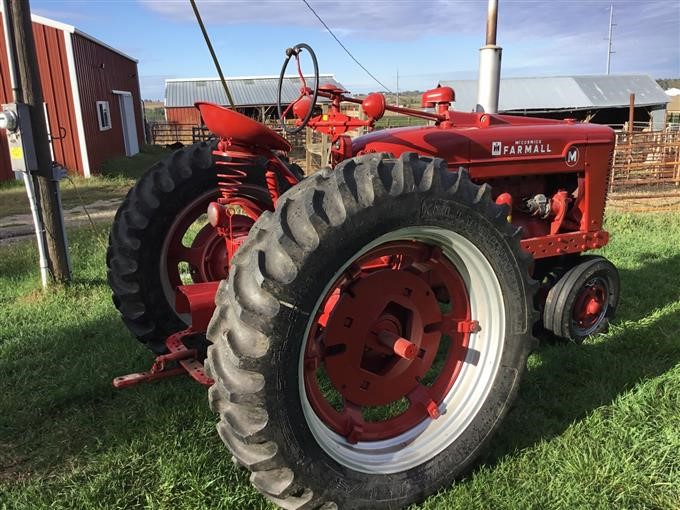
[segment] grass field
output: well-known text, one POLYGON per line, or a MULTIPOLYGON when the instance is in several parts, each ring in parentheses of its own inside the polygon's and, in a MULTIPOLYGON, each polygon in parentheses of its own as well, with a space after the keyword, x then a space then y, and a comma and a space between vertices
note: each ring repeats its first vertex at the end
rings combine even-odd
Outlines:
POLYGON ((409 117, 401 115, 390 115, 381 118, 380 120, 376 122, 376 129, 381 129, 396 128, 412 126, 427 125, 427 120, 413 117, 409 117))
POLYGON ((115 158, 104 163, 102 170, 102 176, 109 178, 123 178, 136 180, 151 166, 168 155, 170 150, 160 146, 150 145, 143 145, 139 153, 132 157, 122 156, 115 158))
MULTIPOLYGON (((87 179, 80 177, 72 177, 71 180, 63 179, 60 184, 63 209, 69 209, 80 205, 83 201, 87 204, 104 199, 123 197, 134 183, 134 180, 122 176, 110 177, 102 177, 98 176, 87 179)), ((0 189, 0 218, 18 214, 30 214, 27 196, 23 181, 13 181, 9 183, 4 183, 0 189)))
MULTIPOLYGON (((124 197, 137 178, 148 168, 169 153, 167 149, 155 146, 143 146, 141 151, 133 157, 122 156, 109 161, 103 165, 102 174, 91 178, 73 177, 62 180, 60 185, 63 208, 68 209, 85 204, 89 204, 99 200, 124 197)), ((18 214, 30 214, 28 202, 23 180, 0 183, 0 218, 18 214)))
MULTIPOLYGON (((119 391, 110 387, 113 376, 148 368, 152 356, 129 335, 113 306, 105 280, 106 227, 69 232, 76 277, 71 287, 40 292, 35 249, 30 241, 0 248, 0 506, 1 510, 67 509, 246 509, 271 508, 249 485, 247 472, 236 468, 214 430, 215 418, 208 410, 204 388, 181 378, 119 391)), ((607 222, 613 241, 602 251, 621 269, 622 297, 618 318, 609 333, 587 341, 584 345, 545 344, 532 355, 516 406, 512 409, 487 457, 471 475, 415 508, 430 509, 680 509, 680 213, 613 216, 607 222)))

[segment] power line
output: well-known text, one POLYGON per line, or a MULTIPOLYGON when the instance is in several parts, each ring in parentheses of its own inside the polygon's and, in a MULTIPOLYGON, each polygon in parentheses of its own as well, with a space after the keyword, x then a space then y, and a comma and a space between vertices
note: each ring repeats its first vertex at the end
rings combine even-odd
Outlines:
POLYGON ((316 17, 336 41, 352 59, 358 65, 375 81, 388 92, 392 94, 392 91, 375 77, 372 73, 357 60, 343 43, 339 39, 333 32, 330 28, 319 15, 310 5, 307 0, 302 0, 306 5, 309 9, 316 17))

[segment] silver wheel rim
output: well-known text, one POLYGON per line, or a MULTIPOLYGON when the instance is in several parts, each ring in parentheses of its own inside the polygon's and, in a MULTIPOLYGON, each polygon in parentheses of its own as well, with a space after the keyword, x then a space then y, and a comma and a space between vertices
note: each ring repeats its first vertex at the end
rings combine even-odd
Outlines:
POLYGON ((441 416, 435 420, 427 419, 404 433, 389 439, 351 444, 342 436, 332 431, 315 413, 307 397, 304 385, 304 344, 301 349, 298 367, 298 386, 304 416, 312 434, 321 448, 338 463, 356 471, 374 474, 387 474, 401 472, 418 466, 438 455, 460 437, 480 411, 492 388, 499 369, 504 346, 505 328, 505 307, 500 284, 489 262, 475 245, 461 235, 438 226, 404 228, 382 236, 366 246, 345 263, 329 282, 316 303, 306 329, 304 339, 308 337, 321 302, 333 283, 355 259, 384 243, 402 240, 414 240, 440 246, 444 255, 455 265, 465 282, 469 296, 472 318, 480 322, 481 330, 470 335, 467 356, 456 381, 439 406, 441 416))

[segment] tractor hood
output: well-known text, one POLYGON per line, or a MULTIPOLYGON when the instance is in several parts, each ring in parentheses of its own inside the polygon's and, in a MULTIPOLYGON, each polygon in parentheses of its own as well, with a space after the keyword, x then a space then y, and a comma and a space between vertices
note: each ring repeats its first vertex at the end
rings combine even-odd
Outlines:
MULTIPOLYGON (((583 152, 589 144, 614 144, 614 131, 607 126, 578 123, 571 121, 457 112, 452 115, 451 127, 427 126, 380 130, 355 138, 352 143, 353 156, 368 153, 390 153, 397 157, 402 153, 411 151, 445 159, 451 167, 469 165, 477 167, 504 164, 544 164, 551 160, 560 166, 571 162, 567 160, 573 157, 573 147, 581 147, 583 152)), ((570 165, 566 165, 565 170, 571 170, 570 165)))
POLYGON ((380 130, 355 138, 352 143, 353 154, 372 152, 388 152, 397 157, 404 152, 416 152, 420 154, 441 157, 452 163, 458 161, 469 162, 469 138, 455 129, 444 129, 433 126, 421 126, 380 130))

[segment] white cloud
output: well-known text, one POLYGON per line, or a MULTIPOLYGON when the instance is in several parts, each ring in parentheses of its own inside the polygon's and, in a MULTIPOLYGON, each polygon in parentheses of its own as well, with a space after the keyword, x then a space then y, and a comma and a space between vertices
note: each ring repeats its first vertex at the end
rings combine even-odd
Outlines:
MULTIPOLYGON (((347 37, 357 36, 387 39, 416 39, 422 36, 453 30, 468 31, 471 27, 469 22, 471 15, 483 19, 484 15, 479 2, 472 0, 454 2, 443 0, 402 1, 365 1, 352 0, 342 2, 310 1, 310 5, 338 36, 347 37)), ((242 24, 259 24, 285 26, 317 27, 323 29, 319 21, 301 0, 264 0, 255 2, 239 0, 223 1, 197 1, 204 23, 215 25, 242 24)), ((195 23, 193 12, 187 2, 172 2, 153 0, 139 0, 144 6, 166 18, 174 21, 195 23)))
MULTIPOLYGON (((528 74, 567 74, 604 72, 610 0, 501 0, 499 14, 499 45, 506 47, 504 67, 515 74, 526 68, 528 74)), ((482 45, 487 3, 483 0, 361 0, 331 1, 309 0, 313 8, 345 43, 354 48, 370 39, 408 41, 434 36, 446 38, 450 33, 477 36, 482 45)), ((680 75, 680 3, 676 0, 650 0, 644 1, 614 0, 615 14, 613 72, 646 72, 670 75, 680 75)), ((211 25, 243 24, 313 28, 323 30, 322 26, 301 0, 223 1, 203 0, 198 2, 204 20, 211 25)), ((196 23, 188 1, 139 0, 145 7, 163 18, 177 22, 196 23)))

